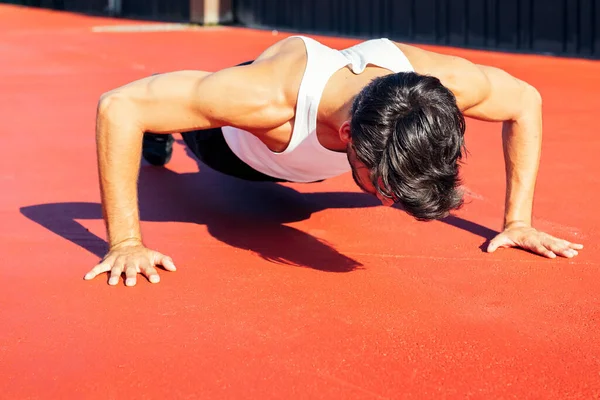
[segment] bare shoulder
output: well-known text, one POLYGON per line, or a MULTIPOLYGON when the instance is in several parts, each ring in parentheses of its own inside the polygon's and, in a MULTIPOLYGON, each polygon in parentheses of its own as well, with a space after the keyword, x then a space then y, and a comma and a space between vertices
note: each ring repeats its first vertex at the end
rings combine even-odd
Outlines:
POLYGON ((292 36, 285 38, 274 43, 265 49, 256 59, 256 61, 263 61, 267 60, 276 61, 283 61, 289 57, 298 56, 306 53, 304 42, 301 38, 292 36))
POLYGON ((210 108, 212 113, 223 123, 252 131, 256 131, 275 128, 288 122, 294 118, 298 90, 304 69, 301 65, 305 55, 304 44, 300 38, 288 38, 277 42, 268 47, 249 64, 245 65, 226 68, 216 72, 207 78, 204 93, 210 92, 219 93, 220 98, 212 98, 210 108))
POLYGON ((305 71, 307 59, 306 48, 303 39, 296 37, 288 37, 273 44, 260 54, 253 63, 256 69, 269 76, 272 85, 276 85, 280 90, 286 102, 291 106, 295 108, 298 91, 305 71))
POLYGON ((450 75, 458 71, 459 72, 466 67, 473 67, 476 65, 467 59, 453 55, 429 50, 416 46, 403 43, 393 42, 406 56, 417 73, 425 75, 435 76, 440 78, 446 75, 450 75))
MULTIPOLYGON (((254 126, 240 125, 242 121, 228 121, 236 122, 238 127, 267 128, 282 124, 290 120, 294 117, 297 95, 306 64, 306 51, 302 39, 291 37, 274 43, 259 54, 250 64, 225 68, 213 74, 208 80, 222 86, 222 93, 236 93, 237 102, 254 105, 254 110, 262 110, 254 114, 253 122, 254 126)), ((231 108, 223 107, 222 110, 229 115, 231 108)))
POLYGON ((438 78, 449 90, 453 92, 460 107, 465 108, 469 106, 478 99, 486 96, 490 89, 488 78, 485 72, 487 67, 476 64, 466 58, 425 49, 415 46, 402 43, 395 43, 398 48, 404 53, 417 73, 438 78))

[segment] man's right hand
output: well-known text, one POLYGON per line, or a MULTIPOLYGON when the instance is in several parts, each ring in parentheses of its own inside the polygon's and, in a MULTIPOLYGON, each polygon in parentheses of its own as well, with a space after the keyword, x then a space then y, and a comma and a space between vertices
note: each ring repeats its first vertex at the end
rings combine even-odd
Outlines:
POLYGON ((83 279, 90 280, 105 272, 110 272, 109 285, 117 285, 122 274, 125 273, 125 282, 126 286, 134 286, 136 283, 137 274, 141 272, 152 283, 158 283, 160 278, 155 267, 160 265, 169 271, 177 270, 171 258, 160 253, 149 249, 139 242, 123 243, 112 248, 100 263, 87 273, 83 279))

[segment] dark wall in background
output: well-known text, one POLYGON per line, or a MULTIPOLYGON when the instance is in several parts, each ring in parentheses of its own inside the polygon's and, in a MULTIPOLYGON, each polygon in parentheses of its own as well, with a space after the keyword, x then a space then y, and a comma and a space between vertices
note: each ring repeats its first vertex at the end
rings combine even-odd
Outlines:
POLYGON ((51 8, 57 10, 64 10, 87 13, 104 13, 106 9, 107 0, 4 0, 6 1, 0 0, 0 2, 16 4, 35 7, 51 8))
POLYGON ((169 21, 189 21, 190 17, 190 0, 122 0, 122 15, 128 17, 137 17, 157 19, 169 21))
MULTIPOLYGON (((234 20, 239 24, 251 27, 366 38, 382 37, 403 41, 468 47, 586 57, 600 59, 600 0, 232 0, 234 20)), ((190 21, 190 2, 200 0, 122 0, 122 16, 170 21, 190 21)), ((108 0, 0 0, 5 2, 84 12, 106 13, 108 0)))
POLYGON ((234 9, 238 23, 252 27, 277 29, 362 37, 376 37, 383 36, 392 39, 416 42, 468 47, 556 54, 600 58, 600 0, 367 0, 234 0, 234 9))
MULTIPOLYGON (((132 17, 156 20, 186 22, 190 20, 190 0, 121 0, 121 16, 126 17, 132 17)), ((108 9, 108 0, 0 0, 0 3, 8 3, 70 11, 98 14, 109 14, 108 9)))

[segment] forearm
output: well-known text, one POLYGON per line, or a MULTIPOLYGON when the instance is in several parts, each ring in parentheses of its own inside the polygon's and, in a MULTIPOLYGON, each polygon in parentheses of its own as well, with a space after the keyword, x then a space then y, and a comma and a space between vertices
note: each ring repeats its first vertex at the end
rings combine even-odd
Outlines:
POLYGON ((107 230, 108 242, 110 247, 126 242, 141 242, 141 232, 139 218, 137 187, 141 154, 141 146, 143 133, 136 124, 135 119, 128 115, 128 105, 117 99, 106 98, 101 101, 98 111, 96 134, 99 180, 103 213, 107 230))
POLYGON ((541 154, 542 136, 542 113, 541 102, 538 92, 532 89, 526 102, 524 102, 525 108, 521 115, 515 120, 503 122, 503 143, 506 172, 506 186, 504 228, 520 224, 530 226, 532 221, 534 193, 541 154))

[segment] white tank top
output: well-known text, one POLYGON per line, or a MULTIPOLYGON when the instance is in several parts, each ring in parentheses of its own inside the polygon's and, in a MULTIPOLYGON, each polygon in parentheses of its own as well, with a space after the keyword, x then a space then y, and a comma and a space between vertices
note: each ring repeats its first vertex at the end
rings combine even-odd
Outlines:
POLYGON ((307 53, 307 64, 299 90, 293 131, 289 146, 282 152, 273 152, 259 139, 249 132, 233 127, 222 127, 225 141, 237 157, 256 170, 272 177, 294 182, 312 182, 334 177, 350 171, 350 166, 345 152, 334 152, 323 147, 318 140, 316 132, 317 124, 317 113, 322 93, 330 77, 337 71, 349 65, 354 74, 361 74, 369 63, 389 70, 395 73, 414 71, 409 61, 396 45, 387 39, 378 39, 370 40, 340 51, 328 47, 310 38, 297 36, 304 41, 307 53))

